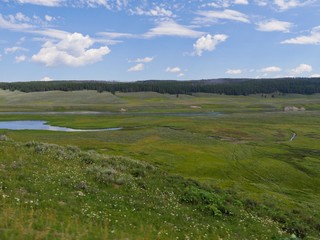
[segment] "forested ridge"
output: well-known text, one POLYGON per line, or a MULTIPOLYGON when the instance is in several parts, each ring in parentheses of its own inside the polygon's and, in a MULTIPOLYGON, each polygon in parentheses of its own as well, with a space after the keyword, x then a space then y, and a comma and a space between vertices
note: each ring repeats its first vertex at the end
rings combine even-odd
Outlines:
POLYGON ((320 93, 320 78, 279 78, 277 79, 222 79, 200 80, 188 81, 154 80, 131 82, 89 81, 50 81, 46 82, 42 81, 20 82, 0 82, 0 88, 6 90, 14 91, 16 90, 24 92, 37 92, 58 90, 62 91, 95 90, 99 92, 144 92, 149 91, 161 93, 176 94, 190 94, 199 92, 232 95, 244 95, 264 93, 272 93, 276 92, 285 93, 308 94, 320 93))

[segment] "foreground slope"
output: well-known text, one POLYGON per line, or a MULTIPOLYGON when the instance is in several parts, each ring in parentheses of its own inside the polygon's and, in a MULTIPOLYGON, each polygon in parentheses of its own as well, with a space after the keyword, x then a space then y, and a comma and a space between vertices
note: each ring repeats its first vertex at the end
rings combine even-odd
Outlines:
POLYGON ((115 157, 98 154, 94 152, 83 152, 75 147, 62 147, 55 145, 31 142, 24 144, 11 141, 0 141, 0 190, 1 194, 0 239, 145 239, 268 239, 289 236, 284 231, 285 227, 266 216, 259 217, 258 213, 247 207, 251 204, 236 199, 235 195, 200 185, 196 182, 167 174, 148 164, 123 157, 115 157))

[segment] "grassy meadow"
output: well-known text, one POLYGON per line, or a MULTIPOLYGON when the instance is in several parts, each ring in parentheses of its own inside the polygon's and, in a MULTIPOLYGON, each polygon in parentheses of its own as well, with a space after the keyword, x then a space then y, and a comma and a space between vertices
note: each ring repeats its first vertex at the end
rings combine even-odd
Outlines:
POLYGON ((29 131, 0 130, 0 134, 6 134, 8 141, 0 141, 0 192, 2 196, 0 220, 0 239, 249 239, 320 239, 320 95, 285 95, 279 94, 240 96, 231 96, 207 94, 175 95, 152 93, 98 93, 93 91, 28 93, 0 91, 0 120, 46 120, 50 125, 84 129, 122 127, 120 131, 73 132, 29 131), (283 112, 285 106, 304 107, 307 111, 283 112), (298 134, 293 141, 289 141, 294 133, 298 134))

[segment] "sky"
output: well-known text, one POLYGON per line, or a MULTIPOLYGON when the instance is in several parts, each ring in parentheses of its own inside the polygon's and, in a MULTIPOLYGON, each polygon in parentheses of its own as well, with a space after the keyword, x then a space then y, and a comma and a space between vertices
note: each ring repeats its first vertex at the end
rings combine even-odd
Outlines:
POLYGON ((191 80, 221 78, 267 78, 290 77, 320 77, 320 0, 314 0, 156 0, 0 0, 0 82, 25 81, 77 80, 132 81, 153 79, 162 80, 191 80))

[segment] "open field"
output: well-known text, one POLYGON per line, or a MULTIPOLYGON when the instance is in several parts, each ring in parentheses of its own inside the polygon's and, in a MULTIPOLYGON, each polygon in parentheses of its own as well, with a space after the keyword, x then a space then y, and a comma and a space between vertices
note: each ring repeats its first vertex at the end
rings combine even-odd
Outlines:
MULTIPOLYGON (((1 225, 0 229, 14 229, 0 231, 0 236, 14 239, 20 227, 31 238, 40 233, 54 239, 55 232, 69 239, 89 236, 117 238, 125 238, 170 239, 174 237, 196 239, 272 239, 281 239, 292 234, 307 239, 318 239, 320 235, 320 111, 320 95, 275 95, 230 96, 205 94, 185 95, 174 95, 151 93, 97 93, 93 91, 28 93, 0 91, 0 110, 10 114, 0 114, 0 120, 46 120, 52 125, 84 129, 123 127, 121 131, 99 132, 74 132, 22 131, 0 130, 0 134, 4 134, 14 142, 1 142, 1 172, 5 172, 2 182, 2 194, 10 196, 2 199, 2 208, 8 212, 0 217, 4 222, 8 222, 9 215, 13 214, 21 221, 19 226, 9 223, 1 225), (68 162, 55 161, 58 149, 38 154, 34 146, 24 145, 31 141, 50 143, 62 146, 73 145, 86 152, 93 150, 100 154, 115 156, 110 168, 119 160, 129 158, 140 161, 138 168, 146 169, 144 174, 136 179, 130 169, 117 170, 132 180, 132 184, 100 183, 95 172, 76 155, 68 162), (53 201, 74 204, 86 204, 97 211, 120 215, 110 219, 119 223, 106 224, 107 217, 99 214, 99 222, 82 216, 79 209, 71 209, 64 215, 65 207, 46 203, 49 194, 56 195, 60 190, 64 193, 66 200, 55 196, 53 201), (17 204, 15 198, 23 198, 29 202, 39 196, 44 199, 35 212, 29 205, 17 204), (119 213, 119 208, 113 208, 107 204, 103 207, 97 203, 97 199, 107 202, 113 201, 107 198, 108 193, 110 198, 117 196, 121 199, 120 209, 126 213, 119 213), (209 196, 216 199, 202 202, 188 199, 187 203, 183 200, 186 195, 208 195, 200 191, 209 191, 209 196), (34 189, 27 190, 28 194, 24 197, 11 189, 28 188, 23 179, 29 179, 34 185, 34 189), (144 199, 147 208, 134 202, 144 194, 139 184, 146 185, 150 195, 144 199), (46 224, 22 222, 28 215, 41 217, 46 224), (100 191, 96 193, 73 187, 82 182, 100 191), (103 114, 61 114, 67 111, 97 111, 103 114), (283 112, 285 106, 305 107, 306 111, 283 112), (184 226, 188 215, 193 218, 198 227, 184 226), (199 181, 201 186, 179 178, 172 178, 172 174, 199 181), (50 188, 39 195, 40 182, 50 184, 50 188), (51 182, 40 171, 45 168, 55 181, 51 182), (141 209, 134 215, 129 209, 138 204, 141 209), (169 208, 156 210, 151 207, 160 203, 169 208), (45 208, 53 212, 51 221, 43 212, 45 208), (68 179, 67 174, 75 175, 64 186, 60 179, 68 179), (66 221, 70 228, 58 227, 58 221, 66 221), (79 191, 85 193, 85 197, 72 200, 79 191), (209 214, 204 211, 209 206, 218 208, 209 214), (21 150, 14 152, 16 142, 20 142, 21 150), (31 111, 33 114, 13 114, 20 111, 31 111), (10 166, 19 163, 20 173, 10 166), (160 230, 167 232, 167 236, 157 236, 160 230), (82 227, 90 225, 88 232, 81 232, 82 227), (38 174, 34 181, 30 177, 31 172, 38 174), (169 209, 178 217, 169 217, 169 209), (294 133, 298 134, 293 141, 289 141, 294 133), (12 183, 7 180, 8 176, 16 180, 12 183), (159 194, 158 190, 164 194, 161 200, 159 194), (168 224, 161 225, 164 218, 168 224), (48 110, 56 113, 44 114, 48 110), (143 227, 145 218, 149 222, 143 227), (60 171, 62 176, 53 174, 60 171), (134 224, 135 228, 129 228, 130 224, 134 224), (212 228, 208 231, 207 222, 212 228), (159 213, 163 218, 154 216, 159 213), (126 219, 121 214, 127 215, 126 219)), ((100 167, 102 160, 98 160, 96 164, 100 167)))

